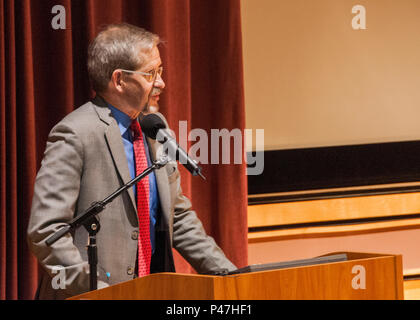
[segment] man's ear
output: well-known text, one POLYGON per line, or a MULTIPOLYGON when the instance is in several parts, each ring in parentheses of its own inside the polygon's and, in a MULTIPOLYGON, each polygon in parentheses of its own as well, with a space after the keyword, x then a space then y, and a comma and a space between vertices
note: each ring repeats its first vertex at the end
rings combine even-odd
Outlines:
POLYGON ((122 71, 117 69, 112 73, 111 80, 112 85, 118 92, 122 92, 123 88, 124 81, 123 80, 123 73, 122 71))

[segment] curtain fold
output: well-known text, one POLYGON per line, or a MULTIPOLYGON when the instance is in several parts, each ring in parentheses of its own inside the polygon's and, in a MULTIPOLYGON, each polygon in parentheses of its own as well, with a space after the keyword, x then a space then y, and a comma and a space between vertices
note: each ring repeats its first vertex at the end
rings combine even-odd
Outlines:
MULTIPOLYGON (((166 87, 161 99, 160 110, 167 118, 178 137, 179 121, 186 121, 188 131, 195 128, 204 129, 210 138, 211 129, 245 129, 240 12, 240 0, 214 0, 210 1, 176 0, 44 0, 40 1, 20 0, 0 0, 0 161, 0 224, 0 299, 32 299, 38 283, 38 263, 29 251, 26 242, 26 230, 30 212, 34 180, 42 158, 47 136, 52 127, 66 115, 93 96, 87 74, 86 59, 88 44, 103 25, 111 23, 127 22, 147 29, 160 35, 164 42, 161 47, 166 87), (51 23, 55 15, 51 11, 55 5, 62 5, 66 11, 66 30, 53 30, 51 23)), ((185 194, 191 198, 193 206, 203 223, 206 230, 222 248, 228 257, 239 267, 247 265, 247 193, 246 164, 240 164, 202 164, 207 181, 191 176, 181 165, 182 185, 185 194)), ((192 268, 177 254, 176 265, 178 272, 193 272, 192 268)), ((195 143, 190 140, 185 147, 189 147, 195 143)))

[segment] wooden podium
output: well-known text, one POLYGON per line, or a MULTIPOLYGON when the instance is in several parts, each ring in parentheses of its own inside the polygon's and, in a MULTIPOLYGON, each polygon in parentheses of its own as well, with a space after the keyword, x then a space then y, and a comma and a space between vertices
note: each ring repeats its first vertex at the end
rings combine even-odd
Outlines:
POLYGON ((389 300, 403 299, 402 255, 358 253, 347 252, 347 261, 328 263, 290 268, 223 276, 214 276, 168 273, 159 273, 125 282, 106 288, 93 291, 69 298, 73 300, 87 299, 98 300, 241 300, 278 300, 329 299, 362 300, 385 299, 389 300))

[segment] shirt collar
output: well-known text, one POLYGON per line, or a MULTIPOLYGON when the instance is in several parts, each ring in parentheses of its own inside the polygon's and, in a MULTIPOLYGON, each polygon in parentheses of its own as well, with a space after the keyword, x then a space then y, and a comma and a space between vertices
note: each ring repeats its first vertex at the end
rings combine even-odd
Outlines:
POLYGON ((120 130, 122 136, 123 135, 124 135, 129 128, 132 122, 132 119, 126 114, 115 107, 108 103, 108 107, 110 108, 113 115, 116 120, 120 130))

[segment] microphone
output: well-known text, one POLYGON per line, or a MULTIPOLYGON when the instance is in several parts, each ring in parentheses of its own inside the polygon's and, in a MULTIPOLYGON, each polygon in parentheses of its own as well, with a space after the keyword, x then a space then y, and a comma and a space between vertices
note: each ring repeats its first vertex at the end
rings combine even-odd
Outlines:
POLYGON ((151 113, 145 116, 140 122, 141 128, 145 135, 150 138, 156 140, 157 137, 159 142, 164 143, 167 148, 165 151, 171 155, 176 155, 176 159, 194 176, 198 175, 206 180, 204 176, 201 173, 201 168, 195 160, 191 159, 187 153, 180 147, 176 141, 168 131, 164 122, 161 117, 156 114, 151 113))

